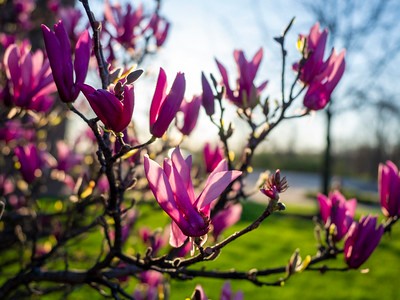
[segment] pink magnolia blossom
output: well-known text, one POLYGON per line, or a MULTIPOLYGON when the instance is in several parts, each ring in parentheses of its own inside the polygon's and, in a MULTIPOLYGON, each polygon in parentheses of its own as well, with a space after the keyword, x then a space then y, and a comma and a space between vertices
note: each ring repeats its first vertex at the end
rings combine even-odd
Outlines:
POLYGON ((226 97, 237 106, 241 108, 253 108, 257 105, 261 93, 266 86, 268 81, 266 81, 257 87, 255 86, 254 81, 256 75, 263 56, 262 47, 254 56, 251 61, 248 62, 242 50, 234 50, 234 57, 238 69, 239 75, 236 81, 236 89, 234 90, 230 89, 228 74, 224 66, 217 60, 216 61, 219 70, 221 74, 226 93, 226 97))
POLYGON ((354 216, 357 203, 356 199, 351 199, 346 201, 345 197, 338 191, 331 193, 328 197, 322 194, 318 194, 317 198, 320 206, 320 212, 322 220, 328 229, 333 223, 336 229, 333 237, 334 241, 338 242, 345 236, 349 229, 353 221, 354 216))
POLYGON ((60 0, 48 0, 47 4, 47 8, 51 11, 55 13, 58 12, 61 6, 60 0))
POLYGON ((203 72, 202 73, 201 77, 202 85, 202 92, 203 90, 202 97, 202 104, 208 116, 212 116, 213 115, 215 111, 214 102, 214 95, 211 87, 208 81, 203 72))
POLYGON ((260 190, 263 194, 269 197, 270 199, 279 200, 279 194, 285 192, 288 188, 289 187, 287 182, 286 177, 281 178, 281 174, 279 168, 275 173, 270 175, 264 185, 260 190))
POLYGON ((4 196, 5 196, 15 191, 15 187, 14 183, 3 174, 0 174, 0 194, 4 196))
POLYGON ((328 34, 327 28, 320 32, 320 26, 318 22, 310 29, 310 32, 308 36, 302 35, 299 36, 299 40, 305 41, 304 59, 306 59, 300 67, 300 63, 295 63, 293 68, 300 73, 298 78, 304 83, 308 84, 312 82, 316 76, 318 76, 323 68, 324 62, 323 62, 325 50, 328 34))
POLYGON ((150 188, 160 206, 172 219, 170 243, 173 247, 180 247, 185 241, 187 237, 201 237, 207 234, 210 229, 210 206, 213 201, 217 199, 227 186, 241 174, 241 171, 229 171, 225 160, 221 161, 215 170, 209 176, 202 192, 196 198, 190 174, 192 160, 191 156, 184 159, 180 151, 178 146, 172 153, 171 159, 164 159, 163 169, 154 161, 145 156, 144 163, 145 173, 149 183, 150 188))
POLYGON ((53 100, 48 96, 56 90, 48 60, 44 58, 43 52, 39 49, 34 53, 30 53, 30 45, 26 42, 19 45, 13 44, 6 49, 4 56, 4 64, 7 80, 7 85, 4 91, 9 98, 9 100, 6 99, 2 100, 16 106, 37 111, 48 111, 52 104, 53 100))
POLYGON ((103 89, 96 90, 92 87, 83 83, 80 87, 83 93, 89 102, 90 105, 95 113, 108 129, 112 130, 115 132, 121 132, 128 126, 131 121, 134 108, 134 89, 132 85, 125 85, 123 89, 123 95, 121 95, 121 91, 114 91, 114 93, 103 89))
POLYGON ((14 13, 17 19, 17 22, 21 25, 23 29, 28 30, 32 28, 32 24, 31 19, 32 11, 36 8, 36 4, 34 0, 14 0, 13 3, 14 13))
POLYGON ((84 82, 87 74, 91 49, 91 42, 88 31, 86 30, 82 33, 76 45, 75 49, 74 64, 72 62, 71 46, 69 38, 62 21, 61 20, 56 24, 54 26, 54 32, 52 31, 46 26, 42 24, 42 30, 46 49, 53 75, 60 97, 63 102, 74 102, 78 96, 80 91, 80 87, 84 82))
POLYGON ((172 85, 170 92, 166 95, 167 81, 165 72, 161 67, 159 74, 156 87, 150 109, 150 131, 153 136, 158 137, 162 137, 168 128, 179 109, 183 100, 185 91, 185 78, 183 73, 178 73, 172 85))
POLYGON ((76 32, 76 28, 78 28, 78 24, 83 15, 82 14, 81 10, 78 9, 74 7, 62 7, 58 10, 58 14, 62 21, 64 27, 70 40, 72 41, 74 45, 76 44, 83 32, 79 31, 80 32, 76 32))
POLYGON ((221 233, 226 229, 237 223, 240 219, 242 211, 242 205, 239 203, 231 205, 230 205, 225 208, 217 213, 212 217, 212 221, 211 222, 213 226, 213 236, 215 240, 217 240, 221 233))
POLYGON ((0 140, 2 140, 6 142, 7 143, 14 141, 18 142, 20 140, 33 141, 36 136, 36 133, 33 128, 25 128, 23 124, 18 120, 17 119, 15 120, 11 120, 7 121, 4 125, 4 127, 0 128, 0 140))
POLYGON ((107 177, 103 174, 97 181, 96 185, 96 189, 102 194, 106 194, 109 190, 109 183, 107 177))
POLYGON ((1 46, 5 49, 12 45, 16 43, 16 36, 12 34, 9 34, 2 32, 0 34, 0 42, 1 46))
POLYGON ((166 245, 168 241, 169 235, 168 231, 164 230, 164 231, 157 230, 153 231, 146 227, 143 227, 139 229, 139 235, 143 241, 146 245, 152 248, 152 254, 153 256, 157 255, 158 251, 166 245))
POLYGON ((107 0, 105 4, 105 8, 104 12, 106 24, 105 30, 109 33, 113 40, 117 41, 117 42, 125 47, 135 49, 136 45, 136 39, 138 35, 138 29, 140 29, 140 24, 144 18, 143 7, 140 5, 137 9, 133 8, 131 4, 127 4, 126 7, 122 7, 120 4, 110 5, 109 1, 107 0))
POLYGON ((193 253, 193 247, 194 245, 188 241, 189 242, 184 243, 183 245, 179 247, 178 251, 176 253, 176 257, 184 257, 190 253, 193 253))
POLYGON ((181 105, 180 110, 183 114, 184 119, 183 120, 183 124, 180 126, 178 126, 179 131, 184 135, 189 135, 192 131, 196 125, 198 119, 201 103, 201 97, 197 96, 192 97, 192 101, 188 102, 184 100, 181 105))
POLYGON ((134 298, 138 300, 155 300, 159 299, 158 294, 159 289, 161 285, 163 285, 164 280, 163 275, 162 273, 152 270, 147 270, 149 271, 141 272, 139 276, 138 276, 141 283, 145 288, 143 289, 136 289, 134 292, 134 298))
POLYGON ((145 29, 144 31, 151 29, 154 37, 155 38, 156 46, 160 47, 164 44, 169 32, 170 24, 167 19, 158 15, 156 12, 155 14, 153 14, 148 25, 145 29))
POLYGON ((369 215, 366 217, 361 217, 360 222, 353 222, 349 230, 345 241, 344 248, 344 257, 347 264, 350 268, 358 269, 369 257, 375 249, 379 243, 384 232, 384 228, 383 225, 379 225, 378 228, 376 227, 377 223, 377 218, 369 215))
POLYGON ((215 147, 215 149, 212 149, 210 143, 206 143, 203 150, 203 154, 206 170, 207 173, 211 173, 216 167, 220 162, 220 161, 224 159, 224 152, 222 148, 218 146, 215 147))
POLYGON ((315 110, 323 109, 328 103, 330 99, 331 95, 333 91, 337 85, 343 74, 345 69, 345 62, 344 57, 345 53, 343 50, 338 56, 334 49, 328 61, 324 71, 316 77, 314 81, 310 83, 309 87, 304 97, 304 101, 303 102, 306 107, 315 110))
POLYGON ((56 168, 63 171, 67 172, 71 170, 71 169, 82 161, 83 157, 79 154, 74 152, 67 143, 61 140, 56 143, 57 153, 57 164, 56 168))
POLYGON ((220 300, 242 300, 244 299, 244 295, 242 291, 237 291, 235 294, 232 290, 231 285, 229 281, 226 281, 223 286, 221 291, 220 300))
POLYGON ((391 217, 400 216, 400 174, 398 169, 396 165, 391 161, 387 161, 386 164, 380 164, 378 174, 378 184, 380 197, 380 201, 383 214, 387 217, 391 217))
POLYGON ((17 146, 14 150, 20 164, 20 171, 23 178, 29 184, 33 182, 39 175, 41 169, 43 165, 43 160, 41 156, 39 151, 33 143, 23 146, 17 146))
POLYGON ((324 62, 324 54, 328 33, 327 29, 321 32, 320 29, 319 23, 316 23, 310 30, 309 36, 300 35, 299 39, 305 42, 305 49, 303 51, 304 58, 300 62, 293 65, 294 69, 299 72, 299 79, 304 83, 309 86, 304 98, 303 104, 306 107, 313 110, 319 110, 324 108, 329 103, 331 95, 341 78, 345 69, 345 62, 344 58, 345 54, 345 49, 338 54, 337 54, 334 48, 328 59, 324 62))

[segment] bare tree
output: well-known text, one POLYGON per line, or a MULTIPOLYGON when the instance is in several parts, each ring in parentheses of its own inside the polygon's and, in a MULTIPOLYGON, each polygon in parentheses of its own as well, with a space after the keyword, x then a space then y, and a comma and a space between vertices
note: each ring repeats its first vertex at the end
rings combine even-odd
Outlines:
MULTIPOLYGON (((326 143, 322 175, 323 179, 322 192, 328 193, 333 164, 332 147, 332 124, 336 116, 342 112, 350 110, 358 110, 362 107, 368 106, 374 110, 373 117, 383 119, 387 122, 387 118, 399 116, 400 99, 384 96, 396 94, 392 91, 398 87, 390 83, 397 70, 390 69, 392 62, 398 58, 398 51, 400 47, 400 41, 398 16, 400 12, 400 1, 384 0, 363 1, 355 0, 350 1, 328 0, 306 0, 302 3, 317 19, 323 27, 328 27, 330 34, 330 43, 342 46, 347 49, 346 57, 347 75, 339 90, 334 96, 326 110, 326 143)), ((377 149, 385 144, 386 137, 378 127, 374 132, 378 134, 376 139, 377 149)), ((379 154, 376 159, 382 160, 382 149, 378 149, 376 153, 379 154)), ((380 127, 380 122, 376 122, 376 126, 380 127)))

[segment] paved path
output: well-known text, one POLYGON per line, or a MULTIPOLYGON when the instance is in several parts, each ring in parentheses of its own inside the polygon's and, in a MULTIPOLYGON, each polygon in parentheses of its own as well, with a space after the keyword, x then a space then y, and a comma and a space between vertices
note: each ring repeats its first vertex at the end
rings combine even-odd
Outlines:
MULTIPOLYGON (((320 190, 321 182, 320 176, 317 174, 297 172, 283 172, 282 175, 286 177, 289 186, 288 190, 281 195, 281 201, 286 204, 295 204, 299 206, 306 206, 317 205, 317 200, 308 198, 306 195, 310 193, 316 193, 320 190)), ((365 182, 357 180, 345 178, 346 179, 341 179, 341 186, 362 191, 377 192, 377 188, 376 183, 370 182, 365 182)), ((249 174, 245 180, 246 184, 245 190, 248 191, 254 190, 254 187, 261 173, 260 171, 256 171, 251 174, 249 174)), ((265 202, 265 197, 261 192, 257 192, 251 197, 254 201, 261 202, 265 202)))

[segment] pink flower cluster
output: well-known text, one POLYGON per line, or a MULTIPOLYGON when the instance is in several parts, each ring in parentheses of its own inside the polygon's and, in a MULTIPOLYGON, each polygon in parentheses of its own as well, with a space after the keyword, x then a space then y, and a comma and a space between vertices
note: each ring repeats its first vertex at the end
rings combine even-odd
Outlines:
POLYGON ((324 61, 324 54, 328 35, 328 31, 326 29, 321 32, 319 23, 316 23, 311 29, 309 35, 300 35, 299 38, 303 47, 302 51, 303 57, 300 62, 294 64, 293 68, 299 73, 299 78, 308 88, 304 98, 304 106, 312 110, 319 110, 324 108, 329 103, 331 95, 337 85, 343 74, 345 69, 345 62, 344 58, 345 54, 345 50, 342 50, 338 55, 334 49, 333 49, 328 59, 324 61))
POLYGON ((239 75, 236 81, 236 88, 232 90, 229 81, 228 73, 225 67, 217 60, 216 61, 219 70, 221 74, 226 93, 226 97, 237 106, 241 108, 254 108, 258 104, 260 95, 261 93, 267 85, 268 81, 265 81, 257 87, 255 86, 254 81, 263 56, 263 51, 261 47, 250 61, 248 61, 245 56, 243 51, 239 50, 234 50, 234 58, 238 69, 239 75))
POLYGON ((383 214, 387 217, 391 217, 392 218, 400 216, 400 174, 398 169, 396 165, 391 161, 387 161, 386 164, 379 164, 378 181, 379 185, 380 201, 383 214))
POLYGON ((187 237, 198 238, 206 235, 210 230, 210 213, 211 203, 218 198, 228 185, 240 175, 241 171, 228 171, 226 160, 221 161, 208 178, 202 191, 196 198, 190 174, 192 163, 191 156, 184 159, 178 146, 172 153, 171 159, 164 159, 163 168, 147 156, 145 156, 144 163, 145 173, 151 190, 160 206, 172 219, 170 244, 175 247, 180 247, 186 241, 187 237))
POLYGON ((12 44, 6 49, 4 56, 3 62, 7 79, 6 85, 1 94, 4 103, 9 106, 15 106, 40 112, 45 112, 49 110, 53 103, 53 99, 49 95, 54 92, 56 88, 53 81, 53 77, 48 61, 41 50, 37 50, 34 54, 30 52, 30 45, 26 42, 22 42, 20 45, 12 44))
POLYGON ((377 218, 372 216, 362 217, 359 222, 353 220, 357 203, 355 199, 347 200, 340 192, 336 191, 327 197, 321 194, 317 195, 320 206, 320 214, 328 233, 332 236, 334 242, 338 242, 344 238, 344 257, 347 264, 350 268, 357 269, 367 260, 379 243, 384 232, 383 224, 377 227, 377 218))

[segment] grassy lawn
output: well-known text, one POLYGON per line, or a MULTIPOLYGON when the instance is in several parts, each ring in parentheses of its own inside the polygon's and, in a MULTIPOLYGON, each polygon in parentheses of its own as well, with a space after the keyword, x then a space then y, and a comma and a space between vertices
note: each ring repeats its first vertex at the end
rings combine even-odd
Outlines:
MULTIPOLYGON (((313 271, 306 271, 291 277, 283 287, 257 287, 249 282, 239 281, 230 281, 234 291, 239 289, 243 291, 246 299, 376 299, 400 299, 400 290, 398 285, 400 273, 400 231, 398 224, 390 235, 386 235, 376 251, 363 267, 369 269, 369 273, 363 274, 358 270, 347 272, 330 272, 323 274, 313 271)), ((238 270, 245 271, 255 268, 259 269, 279 267, 285 265, 295 249, 299 248, 302 256, 315 254, 316 244, 313 232, 314 225, 312 221, 288 215, 291 213, 310 214, 312 209, 298 208, 288 206, 286 212, 278 213, 267 219, 259 228, 224 248, 221 254, 215 261, 197 265, 192 269, 198 269, 202 267, 209 269, 229 270, 233 266, 238 270)), ((224 281, 199 278, 186 281, 173 281, 171 285, 171 299, 183 299, 191 295, 195 285, 200 283, 204 288, 209 299, 219 299, 220 291, 224 281)), ((227 231, 225 235, 241 229, 262 212, 263 207, 253 203, 247 203, 244 208, 242 220, 227 231)), ((167 217, 146 208, 137 227, 144 225, 154 227, 168 223, 167 217)), ((104 299, 88 287, 80 287, 69 295, 67 299, 104 299)), ((137 246, 139 242, 131 238, 127 243, 127 251, 133 254, 137 251, 143 252, 143 248, 137 246)), ((85 248, 91 248, 92 255, 98 251, 99 244, 97 238, 85 240, 85 248)), ((335 261, 326 262, 327 266, 345 267, 341 256, 335 261)), ((87 260, 80 244, 79 249, 71 245, 70 250, 78 255, 82 253, 83 260, 87 260)), ((62 299, 62 295, 54 295, 40 299, 62 299)), ((271 276, 263 279, 273 282, 280 276, 271 276)), ((134 280, 132 280, 130 290, 134 287, 134 280)))
MULTIPOLYGON (((363 267, 369 269, 369 273, 363 274, 359 270, 347 272, 330 272, 323 274, 314 271, 306 271, 293 277, 282 287, 258 287, 248 282, 238 281, 231 281, 233 289, 244 291, 245 299, 387 299, 400 299, 400 290, 397 284, 400 273, 400 229, 395 226, 391 235, 386 235, 376 251, 363 267)), ((303 257, 309 254, 314 254, 316 244, 313 234, 313 222, 295 217, 285 217, 282 213, 266 220, 261 227, 226 247, 216 261, 203 265, 210 269, 218 269, 225 270, 230 268, 233 262, 237 270, 248 270, 252 268, 265 268, 285 265, 294 249, 299 248, 303 257)), ((190 282, 174 282, 171 287, 173 299, 181 299, 190 294, 195 283, 199 283, 203 285, 209 298, 219 299, 220 288, 223 284, 223 280, 210 280, 197 278, 190 282)), ((249 204, 245 207, 243 220, 228 231, 228 233, 239 229, 246 225, 253 215, 261 210, 255 205, 249 204)), ((345 266, 341 256, 335 261, 325 262, 329 266, 345 266)), ((277 277, 265 278, 270 281, 274 281, 277 277)), ((291 206, 286 209, 291 212, 291 206)))

